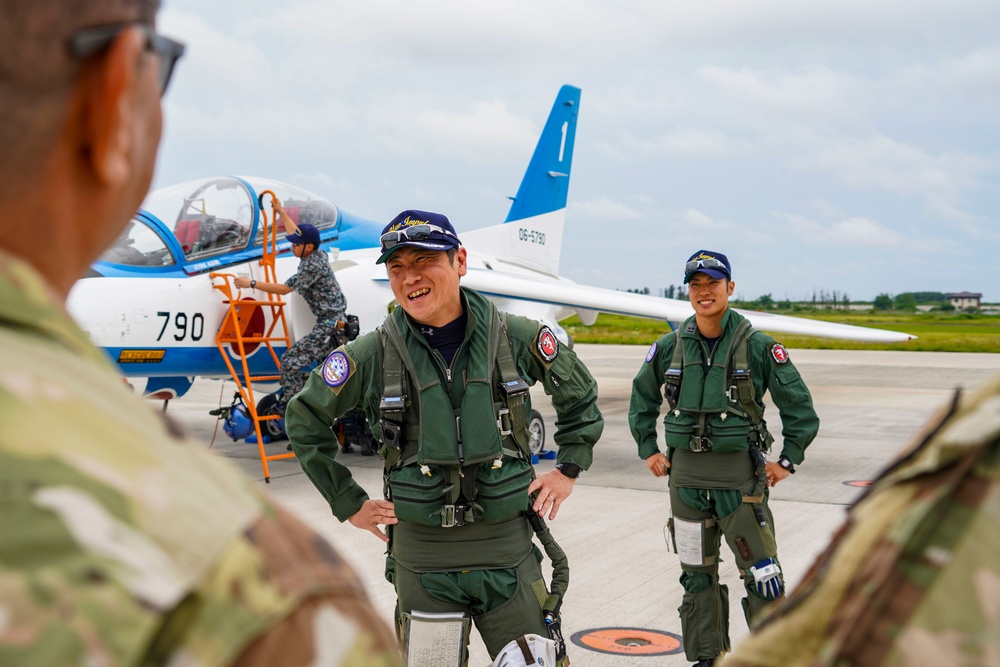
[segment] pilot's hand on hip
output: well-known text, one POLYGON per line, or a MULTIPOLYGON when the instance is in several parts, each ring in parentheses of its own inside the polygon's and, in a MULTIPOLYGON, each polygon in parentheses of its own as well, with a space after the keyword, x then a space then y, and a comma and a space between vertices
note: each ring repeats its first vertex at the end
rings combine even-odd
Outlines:
POLYGON ((557 469, 553 469, 536 478, 528 488, 529 495, 538 491, 533 504, 534 511, 540 516, 544 517, 545 512, 549 512, 547 519, 551 520, 555 518, 562 503, 572 493, 576 480, 566 476, 557 469))
POLYGON ((658 452, 650 456, 645 459, 645 462, 650 471, 657 477, 667 476, 669 474, 670 462, 662 452, 658 452))
POLYGON ((773 488, 778 482, 787 478, 791 473, 787 470, 775 462, 768 461, 765 466, 768 485, 773 488))
POLYGON ((360 510, 347 519, 354 526, 371 532, 384 542, 388 543, 390 538, 377 526, 382 525, 389 525, 398 523, 394 510, 394 506, 392 502, 385 500, 366 500, 360 510))

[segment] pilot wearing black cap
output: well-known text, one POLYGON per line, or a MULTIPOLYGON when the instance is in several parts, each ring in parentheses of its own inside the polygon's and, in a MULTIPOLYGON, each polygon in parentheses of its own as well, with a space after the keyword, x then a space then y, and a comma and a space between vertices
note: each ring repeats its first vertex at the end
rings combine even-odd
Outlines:
MULTIPOLYGON (((474 621, 492 658, 522 635, 533 634, 559 644, 559 608, 568 578, 567 560, 536 512, 552 519, 573 489, 577 477, 592 464, 592 449, 604 427, 597 405, 597 384, 582 362, 540 322, 500 312, 487 298, 459 284, 468 269, 466 252, 447 216, 410 209, 399 214, 382 230, 380 258, 398 305, 381 327, 334 351, 287 408, 286 429, 299 462, 339 519, 371 532, 388 544, 387 578, 394 584, 398 598, 397 620, 405 651, 425 615, 446 613, 461 619, 462 632, 455 634, 454 655, 467 655, 468 631, 474 621), (338 448, 329 427, 338 416, 357 405, 363 407, 371 424, 377 424, 384 458, 384 500, 373 500, 353 479, 350 470, 334 459, 338 448), (528 386, 540 381, 556 409, 558 455, 556 468, 536 477, 528 447, 531 406, 528 386), (533 534, 537 534, 553 564, 552 587, 545 586, 533 534)), ((562 665, 566 654, 557 650, 562 665)))
POLYGON ((698 666, 707 666, 729 649, 727 587, 719 582, 720 543, 723 537, 732 551, 747 592, 742 605, 748 626, 768 604, 784 595, 784 583, 777 552, 773 520, 768 504, 768 489, 794 472, 820 427, 809 392, 784 347, 769 336, 752 328, 747 320, 727 305, 735 286, 729 259, 721 253, 701 249, 687 260, 684 273, 695 314, 651 346, 633 384, 628 421, 640 455, 655 477, 669 476, 671 511, 668 527, 681 562, 684 593, 680 613, 686 657, 698 666), (764 419, 763 395, 769 391, 781 417, 783 444, 778 461, 766 461, 773 438, 764 419), (655 428, 665 398, 668 411, 664 419, 666 454, 660 451, 655 428))

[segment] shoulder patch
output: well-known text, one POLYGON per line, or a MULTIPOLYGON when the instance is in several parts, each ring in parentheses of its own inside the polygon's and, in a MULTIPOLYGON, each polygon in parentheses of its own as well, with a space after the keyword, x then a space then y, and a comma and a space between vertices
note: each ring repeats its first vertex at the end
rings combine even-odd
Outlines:
POLYGON ((550 363, 555 360, 558 355, 558 342, 555 336, 549 327, 543 326, 539 332, 536 341, 536 345, 540 356, 545 362, 550 363))
POLYGON ((350 358, 341 348, 331 353, 324 362, 322 369, 322 375, 325 382, 328 386, 334 389, 338 389, 347 381, 354 371, 354 365, 350 358))
POLYGON ((771 348, 771 354, 776 363, 781 364, 786 364, 789 360, 789 356, 785 348, 779 343, 775 343, 771 348))
POLYGON ((653 342, 648 351, 645 359, 646 363, 650 363, 655 357, 658 349, 658 345, 657 342, 653 342))

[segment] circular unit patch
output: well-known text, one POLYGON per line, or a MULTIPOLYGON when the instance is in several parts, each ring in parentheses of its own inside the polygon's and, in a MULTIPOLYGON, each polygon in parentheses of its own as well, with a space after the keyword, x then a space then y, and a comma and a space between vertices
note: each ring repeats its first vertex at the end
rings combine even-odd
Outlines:
POLYGON ((539 333, 537 340, 537 347, 540 355, 545 362, 552 362, 556 357, 558 353, 558 342, 551 330, 547 327, 543 327, 539 333))
POLYGON ((650 363, 652 361, 656 354, 658 347, 657 342, 653 342, 648 351, 645 359, 646 363, 650 363))
POLYGON ((622 628, 612 627, 586 630, 572 634, 571 641, 578 646, 601 653, 620 655, 652 656, 676 654, 682 651, 681 637, 675 634, 652 630, 636 628, 622 628))
POLYGON ((327 385, 334 388, 339 387, 345 383, 350 374, 350 363, 346 354, 342 350, 337 350, 330 354, 324 363, 322 372, 323 378, 327 385))
POLYGON ((789 359, 786 349, 779 343, 775 343, 771 349, 771 353, 776 363, 781 364, 787 363, 789 359))

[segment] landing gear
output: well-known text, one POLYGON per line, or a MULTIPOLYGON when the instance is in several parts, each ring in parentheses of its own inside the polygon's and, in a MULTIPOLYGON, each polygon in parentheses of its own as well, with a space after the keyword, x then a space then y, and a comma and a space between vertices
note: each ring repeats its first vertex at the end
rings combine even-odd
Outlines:
POLYGON ((544 421, 541 414, 536 410, 532 410, 531 417, 528 425, 529 437, 529 449, 531 454, 537 456, 543 451, 545 442, 545 428, 544 421))
MULTIPOLYGON (((261 426, 264 432, 263 435, 269 436, 272 442, 288 438, 284 430, 284 419, 262 421, 261 426)), ((278 401, 275 393, 270 393, 261 398, 257 405, 257 415, 267 415, 276 413, 278 401)))

